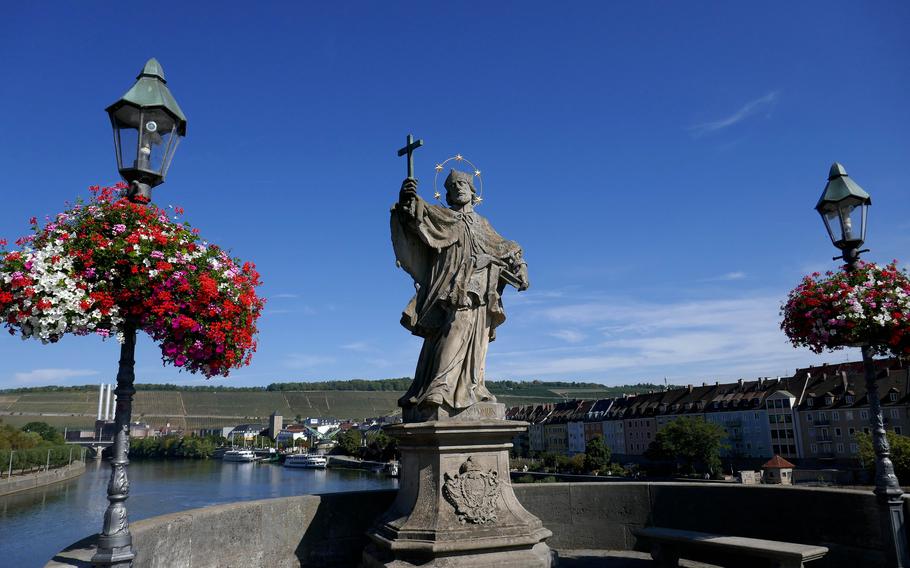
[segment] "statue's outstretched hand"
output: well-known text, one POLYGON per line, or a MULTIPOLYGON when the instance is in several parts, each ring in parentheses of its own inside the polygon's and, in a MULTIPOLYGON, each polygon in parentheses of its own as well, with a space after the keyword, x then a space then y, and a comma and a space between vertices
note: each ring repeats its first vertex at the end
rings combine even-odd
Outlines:
POLYGON ((399 195, 399 205, 413 215, 414 204, 417 198, 417 180, 413 178, 406 178, 402 183, 399 195))

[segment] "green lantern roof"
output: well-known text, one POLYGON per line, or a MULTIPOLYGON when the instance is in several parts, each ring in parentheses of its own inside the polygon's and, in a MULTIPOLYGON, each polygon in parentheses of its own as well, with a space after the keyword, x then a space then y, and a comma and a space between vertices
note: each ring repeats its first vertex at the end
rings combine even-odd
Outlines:
POLYGON ((838 203, 847 199, 854 199, 866 204, 871 204, 871 196, 849 177, 844 167, 839 163, 835 162, 831 167, 829 173, 828 181, 820 198, 816 206, 816 211, 823 212, 838 203))
POLYGON ((164 109, 177 118, 178 135, 185 136, 187 120, 185 116, 167 86, 163 70, 160 64, 155 58, 150 58, 139 75, 135 84, 119 99, 105 110, 110 113, 126 104, 142 108, 160 108, 164 109))

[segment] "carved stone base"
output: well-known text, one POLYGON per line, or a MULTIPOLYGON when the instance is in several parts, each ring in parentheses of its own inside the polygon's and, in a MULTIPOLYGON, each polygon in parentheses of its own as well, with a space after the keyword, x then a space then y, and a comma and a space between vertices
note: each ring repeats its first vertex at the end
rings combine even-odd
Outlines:
POLYGON ((364 567, 404 568, 414 565, 443 568, 490 566, 494 567, 551 568, 552 562, 549 547, 543 542, 553 534, 515 499, 510 480, 508 452, 512 438, 527 428, 527 423, 480 417, 485 415, 503 416, 504 405, 492 403, 479 403, 492 409, 472 408, 478 414, 464 420, 455 419, 400 424, 385 429, 388 434, 398 439, 401 452, 401 485, 395 502, 368 534, 374 544, 364 554, 364 567))

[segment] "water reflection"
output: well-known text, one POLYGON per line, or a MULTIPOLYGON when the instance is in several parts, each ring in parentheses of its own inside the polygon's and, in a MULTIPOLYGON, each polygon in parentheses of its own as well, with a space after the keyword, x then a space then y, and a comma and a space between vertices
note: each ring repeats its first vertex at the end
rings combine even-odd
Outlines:
MULTIPOLYGON (((206 461, 168 461, 132 462, 129 467, 131 494, 127 504, 131 521, 187 509, 234 501, 307 494, 387 488, 398 486, 396 480, 368 472, 353 470, 311 470, 283 467, 271 464, 235 463, 210 460, 206 461)), ((0 498, 0 565, 21 567, 42 566, 61 548, 101 528, 102 516, 107 506, 106 488, 110 472, 108 463, 88 462, 86 473, 75 480, 0 498)))

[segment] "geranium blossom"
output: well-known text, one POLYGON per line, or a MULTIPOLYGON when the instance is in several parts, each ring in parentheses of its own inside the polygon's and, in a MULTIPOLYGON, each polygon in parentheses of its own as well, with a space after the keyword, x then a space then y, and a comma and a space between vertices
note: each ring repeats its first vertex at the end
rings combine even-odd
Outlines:
POLYGON ((131 321, 159 342, 163 360, 192 372, 200 372, 208 376, 227 375, 231 369, 247 365, 256 349, 256 323, 265 302, 254 293, 260 281, 254 265, 231 257, 225 250, 203 241, 188 224, 174 222, 160 209, 118 198, 119 185, 112 188, 92 187, 93 197, 88 204, 78 203, 40 228, 35 217, 31 219, 33 234, 16 241, 22 250, 7 252, 0 246, 0 316, 10 333, 54 343, 67 332, 79 335, 95 333, 104 338, 113 335, 123 342, 124 323, 131 321))
POLYGON ((805 346, 817 353, 827 350, 836 350, 847 346, 870 345, 878 354, 897 354, 910 353, 910 278, 894 261, 884 267, 859 261, 854 271, 828 272, 824 275, 816 273, 805 277, 800 285, 791 292, 780 310, 783 317, 781 327, 794 346, 805 346))

